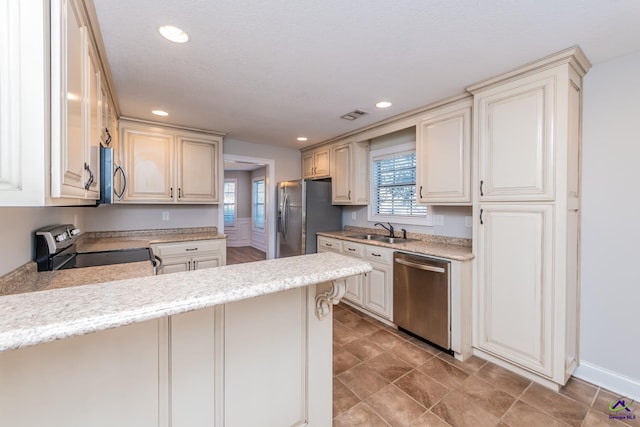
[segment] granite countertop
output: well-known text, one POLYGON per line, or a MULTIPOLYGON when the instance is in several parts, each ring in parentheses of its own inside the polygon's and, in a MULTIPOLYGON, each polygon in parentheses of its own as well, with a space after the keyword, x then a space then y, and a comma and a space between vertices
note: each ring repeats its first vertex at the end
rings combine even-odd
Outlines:
POLYGON ((91 232, 83 233, 76 243, 76 250, 80 253, 125 249, 147 248, 154 243, 160 243, 217 239, 226 239, 226 235, 217 232, 217 227, 203 227, 199 228, 150 230, 117 231, 103 232, 91 232))
POLYGON ((443 236, 434 236, 412 233, 408 233, 407 237, 419 240, 402 243, 388 243, 372 240, 355 239, 349 236, 368 234, 380 234, 374 229, 363 229, 355 227, 345 227, 345 231, 323 232, 318 232, 317 235, 322 236, 355 242, 363 244, 379 246, 418 254, 434 256, 459 261, 468 261, 474 258, 470 242, 466 239, 442 237, 443 236))
POLYGON ((0 297, 0 351, 4 351, 158 318, 314 284, 336 280, 371 271, 371 266, 365 262, 338 254, 328 252, 315 254, 171 274, 127 279, 110 282, 17 294, 0 297))

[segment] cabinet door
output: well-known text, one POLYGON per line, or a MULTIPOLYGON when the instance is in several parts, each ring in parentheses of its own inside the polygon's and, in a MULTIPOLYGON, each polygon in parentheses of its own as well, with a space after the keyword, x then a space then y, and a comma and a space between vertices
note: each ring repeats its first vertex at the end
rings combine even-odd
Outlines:
POLYGON ((315 152, 314 157, 314 177, 318 178, 330 177, 330 151, 328 147, 319 151, 315 152))
POLYGON ((453 110, 448 109, 419 122, 417 126, 417 142, 416 147, 418 190, 419 202, 433 204, 471 204, 470 183, 471 115, 471 102, 467 101, 467 106, 453 110))
POLYGON ((480 93, 475 95, 475 107, 477 114, 477 128, 479 163, 478 172, 481 201, 537 201, 554 199, 554 146, 553 141, 555 76, 536 75, 480 93))
POLYGON ((195 258, 192 261, 191 270, 198 270, 217 267, 224 265, 223 258, 222 260, 222 255, 218 254, 219 255, 212 255, 203 257, 195 258))
POLYGON ((333 149, 334 169, 334 175, 332 178, 332 200, 333 204, 351 204, 351 197, 352 193, 351 184, 351 178, 352 174, 351 167, 351 144, 346 144, 333 149))
POLYGON ((553 303, 552 274, 553 270, 552 253, 553 228, 552 219, 553 205, 498 205, 480 204, 480 222, 476 224, 478 228, 478 249, 476 253, 478 270, 477 329, 476 344, 480 349, 547 376, 551 375, 551 366, 553 321, 552 314, 553 303))
POLYGON ((100 154, 100 147, 102 120, 102 103, 101 74, 98 60, 96 55, 92 48, 89 48, 87 66, 88 66, 87 87, 87 103, 88 113, 86 154, 84 162, 85 175, 84 179, 86 192, 85 198, 95 200, 100 199, 100 186, 99 182, 100 176, 99 166, 100 154))
POLYGON ((177 192, 173 187, 173 136, 159 132, 145 131, 135 129, 123 128, 121 142, 124 154, 124 169, 127 175, 128 182, 124 202, 173 202, 177 192))
POLYGON ((302 173, 304 179, 312 179, 314 176, 314 153, 308 153, 303 155, 302 162, 302 173))
POLYGON ((364 283, 364 300, 363 307, 387 319, 392 320, 391 306, 392 288, 392 268, 387 265, 369 262, 373 270, 367 274, 364 283))
POLYGON ((191 268, 192 262, 190 258, 178 258, 174 259, 170 258, 163 258, 159 269, 157 274, 166 274, 170 273, 179 272, 189 271, 191 268))
POLYGON ((86 155, 85 134, 87 119, 85 105, 87 78, 86 80, 87 54, 87 32, 78 9, 74 2, 61 0, 59 16, 55 18, 52 43, 52 197, 84 197, 85 193, 84 167, 86 155))
POLYGON ((200 139, 189 137, 178 136, 177 140, 178 154, 178 202, 209 203, 218 202, 219 144, 217 140, 200 139))
MULTIPOLYGON (((346 292, 344 296, 344 299, 360 306, 362 306, 364 302, 363 289, 363 283, 364 275, 357 275, 346 278, 346 292)), ((362 259, 364 251, 363 247, 361 244, 345 241, 342 244, 342 248, 343 254, 358 259, 362 259)))

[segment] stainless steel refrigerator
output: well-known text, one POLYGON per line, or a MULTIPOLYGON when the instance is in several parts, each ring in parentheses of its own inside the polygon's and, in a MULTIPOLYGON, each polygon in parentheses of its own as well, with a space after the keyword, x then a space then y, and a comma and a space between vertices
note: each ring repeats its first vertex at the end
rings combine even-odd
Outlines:
POLYGON ((331 181, 294 180, 278 183, 278 207, 276 257, 281 258, 317 252, 317 240, 316 233, 322 231, 337 231, 342 229, 342 207, 331 205, 331 181))

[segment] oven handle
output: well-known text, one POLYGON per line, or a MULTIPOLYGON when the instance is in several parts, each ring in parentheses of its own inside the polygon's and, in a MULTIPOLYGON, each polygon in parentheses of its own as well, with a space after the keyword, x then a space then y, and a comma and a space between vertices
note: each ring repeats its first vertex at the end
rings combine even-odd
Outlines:
POLYGON ((152 261, 154 275, 158 275, 161 270, 162 264, 162 259, 155 255, 154 256, 155 262, 152 261))
POLYGON ((422 264, 415 263, 398 258, 395 258, 395 262, 409 267, 416 268, 421 270, 434 272, 439 273, 445 273, 446 271, 444 268, 438 267, 422 264))

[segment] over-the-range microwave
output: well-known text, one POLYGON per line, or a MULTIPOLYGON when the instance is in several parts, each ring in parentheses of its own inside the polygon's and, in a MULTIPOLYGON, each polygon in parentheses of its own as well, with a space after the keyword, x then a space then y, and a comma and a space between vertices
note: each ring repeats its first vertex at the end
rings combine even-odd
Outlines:
POLYGON ((113 148, 107 147, 100 145, 100 198, 97 204, 110 204, 117 200, 121 200, 125 194, 127 183, 125 172, 121 166, 115 163, 114 150, 113 148), (118 174, 121 174, 121 188, 115 188, 116 178, 118 174))

